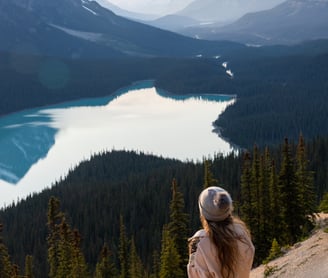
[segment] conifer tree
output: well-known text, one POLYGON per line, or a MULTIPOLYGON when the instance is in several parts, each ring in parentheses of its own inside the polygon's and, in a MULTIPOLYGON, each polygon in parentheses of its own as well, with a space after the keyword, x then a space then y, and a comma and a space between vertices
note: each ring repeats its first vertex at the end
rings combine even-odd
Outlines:
POLYGON ((14 264, 12 265, 12 269, 11 276, 9 277, 13 278, 17 278, 21 277, 19 275, 19 266, 16 264, 14 264))
POLYGON ((241 208, 240 206, 241 217, 243 220, 251 230, 255 227, 254 221, 255 217, 252 207, 253 200, 252 199, 252 181, 251 164, 251 160, 249 152, 245 152, 243 155, 242 171, 241 182, 241 208))
POLYGON ((261 245, 261 237, 263 237, 260 230, 261 226, 261 198, 262 198, 260 190, 261 185, 260 184, 260 163, 259 150, 257 146, 258 145, 254 145, 253 152, 253 156, 251 170, 251 198, 252 202, 251 204, 251 208, 254 213, 254 219, 252 219, 252 226, 250 227, 252 232, 254 244, 257 246, 257 251, 255 255, 255 262, 260 258, 264 251, 261 245))
POLYGON ((176 179, 173 179, 172 184, 172 198, 170 204, 170 221, 168 225, 169 233, 173 240, 176 248, 181 260, 180 263, 180 268, 185 271, 188 260, 188 253, 187 242, 188 228, 187 230, 188 222, 188 215, 184 211, 184 199, 182 193, 178 191, 178 187, 176 179))
POLYGON ((270 170, 271 166, 270 165, 270 154, 268 148, 266 148, 264 154, 260 158, 260 169, 259 192, 259 196, 258 200, 259 214, 258 224, 259 228, 259 235, 260 235, 258 244, 257 249, 258 247, 258 255, 261 257, 267 256, 267 250, 270 248, 272 239, 271 236, 271 232, 269 223, 271 218, 270 211, 270 199, 269 190, 270 170))
POLYGON ((266 260, 266 261, 270 261, 275 259, 276 258, 281 255, 281 248, 277 240, 276 239, 275 237, 272 242, 271 248, 269 254, 269 255, 266 260))
POLYGON ((56 278, 61 278, 70 277, 70 276, 73 271, 72 265, 73 255, 72 244, 71 244, 73 240, 72 238, 72 234, 69 226, 66 221, 65 217, 63 217, 59 229, 60 227, 60 235, 58 245, 58 267, 57 271, 56 278))
POLYGON ((248 152, 245 153, 243 157, 243 164, 241 182, 241 217, 250 229, 257 252, 256 252, 254 261, 256 264, 261 262, 267 255, 268 250, 270 247, 272 238, 270 230, 271 209, 270 206, 270 189, 269 191, 271 165, 270 164, 270 154, 267 148, 262 156, 260 153, 258 147, 254 144, 252 161, 248 152))
POLYGON ((28 278, 32 278, 34 277, 33 272, 33 257, 31 255, 27 255, 25 258, 25 277, 28 278))
POLYGON ((179 254, 175 245, 175 243, 166 225, 165 227, 164 225, 162 234, 161 255, 161 261, 159 277, 162 278, 180 278, 185 277, 185 273, 186 272, 181 269, 180 264, 181 259, 179 254))
POLYGON ((73 233, 72 250, 72 261, 71 259, 72 267, 72 277, 77 278, 82 278, 87 277, 89 276, 86 262, 80 246, 81 244, 81 238, 80 234, 77 229, 74 229, 73 233))
POLYGON ((307 233, 313 228, 313 220, 314 214, 316 210, 315 205, 315 200, 313 172, 309 170, 304 139, 302 135, 300 135, 297 147, 296 158, 296 179, 299 195, 299 200, 304 219, 303 222, 304 232, 307 233))
POLYGON ((138 256, 135 244, 134 238, 131 239, 131 240, 129 256, 129 265, 128 269, 129 277, 138 278, 144 278, 145 276, 145 275, 142 263, 140 257, 138 256))
POLYGON ((217 186, 218 184, 218 180, 214 178, 214 176, 211 169, 211 162, 209 160, 205 160, 204 163, 204 183, 203 188, 206 188, 212 186, 217 186))
POLYGON ((112 260, 112 255, 107 244, 105 243, 101 251, 100 258, 100 259, 96 266, 95 276, 93 277, 98 278, 105 278, 109 277, 113 278, 117 277, 117 271, 114 264, 112 260))
MULTIPOLYGON (((0 234, 0 276, 2 278, 11 278, 12 270, 12 265, 10 261, 10 259, 7 248, 3 242, 2 236, 0 234)), ((3 225, 1 223, 0 225, 0 233, 1 234, 3 229, 3 225)))
POLYGON ((272 160, 271 165, 270 177, 269 186, 270 210, 270 216, 271 214, 269 225, 269 229, 271 230, 270 235, 270 239, 276 238, 280 243, 282 240, 282 230, 284 225, 282 221, 282 207, 285 205, 282 203, 282 199, 280 191, 278 185, 278 180, 275 162, 276 161, 272 160))
POLYGON ((320 203, 319 207, 319 211, 321 212, 328 213, 328 192, 326 192, 323 197, 323 198, 320 203))
POLYGON ((52 196, 49 201, 48 212, 48 222, 47 222, 49 233, 47 240, 48 244, 48 260, 50 268, 49 277, 54 278, 64 278, 68 277, 77 278, 81 278, 88 277, 87 268, 84 258, 80 249, 80 235, 76 230, 73 232, 66 220, 64 213, 61 212, 60 207, 60 201, 52 196))
POLYGON ((126 233, 126 229, 124 224, 123 221, 123 217, 124 216, 120 215, 120 228, 119 247, 119 251, 118 258, 119 256, 120 274, 120 278, 128 278, 128 241, 126 233))
POLYGON ((300 227, 303 223, 303 218, 304 220, 302 209, 300 204, 299 195, 296 179, 295 172, 295 166, 294 161, 292 157, 291 150, 291 146, 286 138, 282 151, 282 162, 278 180, 279 189, 281 193, 282 202, 284 205, 282 208, 282 220, 285 225, 284 230, 284 244, 291 244, 297 241, 301 235, 301 231, 300 227))
POLYGON ((49 234, 47 238, 48 250, 49 275, 49 278, 53 278, 57 277, 57 271, 59 262, 58 261, 58 253, 59 231, 59 226, 63 216, 62 212, 60 210, 60 203, 58 199, 52 196, 49 200, 48 206, 47 219, 48 219, 47 223, 49 234))
POLYGON ((157 250, 156 249, 153 253, 153 258, 152 273, 150 274, 150 278, 159 278, 160 268, 160 256, 157 250))

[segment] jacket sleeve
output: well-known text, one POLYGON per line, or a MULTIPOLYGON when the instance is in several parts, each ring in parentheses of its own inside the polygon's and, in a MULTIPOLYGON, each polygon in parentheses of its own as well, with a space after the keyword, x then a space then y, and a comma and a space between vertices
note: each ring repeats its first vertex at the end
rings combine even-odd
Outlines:
POLYGON ((200 239, 196 237, 197 238, 192 238, 190 242, 189 243, 189 262, 187 266, 188 277, 191 278, 204 278, 213 277, 210 273, 207 266, 206 262, 204 258, 204 253, 201 247, 198 243, 199 243, 200 239))

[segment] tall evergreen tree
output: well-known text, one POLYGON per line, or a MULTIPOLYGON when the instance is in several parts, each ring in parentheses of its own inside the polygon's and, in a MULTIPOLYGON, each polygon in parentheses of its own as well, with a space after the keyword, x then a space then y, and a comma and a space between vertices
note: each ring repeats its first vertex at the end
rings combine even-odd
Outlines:
POLYGON ((118 258, 119 256, 120 274, 120 278, 128 278, 128 241, 126 233, 126 228, 123 222, 123 217, 124 216, 120 215, 120 228, 119 247, 119 251, 118 258))
POLYGON ((251 209, 254 213, 254 217, 252 220, 252 225, 251 227, 253 238, 254 243, 257 247, 257 251, 255 255, 255 262, 259 262, 260 259, 264 252, 263 248, 261 245, 261 241, 263 236, 260 229, 261 227, 261 200, 262 198, 260 190, 261 190, 260 169, 260 156, 258 146, 254 144, 253 152, 253 156, 251 168, 251 209))
POLYGON ((301 234, 300 226, 303 224, 304 217, 300 203, 299 196, 295 172, 295 164, 292 155, 291 145, 289 143, 287 137, 283 146, 282 153, 282 162, 278 180, 279 189, 281 193, 282 202, 284 205, 282 208, 282 220, 285 225, 284 230, 284 244, 291 244, 297 241, 301 234))
POLYGON ((269 191, 270 169, 271 165, 270 160, 270 154, 268 148, 266 148, 264 154, 260 158, 260 172, 259 191, 259 195, 258 204, 260 216, 258 225, 259 227, 259 234, 260 236, 257 248, 258 248, 258 255, 262 258, 268 256, 267 251, 271 246, 272 239, 271 236, 271 232, 269 223, 271 218, 270 211, 270 198, 269 191))
POLYGON ((241 217, 251 230, 251 231, 254 229, 256 221, 253 209, 252 208, 253 199, 252 192, 252 181, 251 162, 251 158, 249 152, 245 152, 243 155, 242 171, 241 182, 241 202, 240 211, 241 217))
POLYGON ((3 242, 3 240, 1 234, 3 229, 3 225, 1 223, 0 226, 0 277, 3 278, 11 278, 12 276, 12 266, 7 248, 3 242))
POLYGON ((31 255, 27 255, 25 259, 25 278, 34 278, 33 271, 33 257, 31 255))
POLYGON ((57 271, 59 263, 58 260, 58 253, 59 231, 59 226, 61 221, 63 217, 63 213, 60 210, 60 203, 58 199, 52 196, 49 200, 48 205, 47 220, 48 218, 47 224, 49 233, 47 238, 48 250, 49 275, 49 278, 53 278, 57 277, 57 271))
POLYGON ((187 271, 183 271, 180 266, 181 259, 179 254, 175 245, 175 243, 166 225, 165 227, 164 225, 162 234, 161 255, 161 263, 159 277, 162 278, 181 278, 186 276, 185 273, 187 271))
POLYGON ((271 244, 274 235, 273 234, 271 228, 273 224, 271 224, 272 218, 271 214, 272 210, 271 205, 271 186, 276 185, 276 181, 272 185, 272 179, 276 179, 274 175, 271 178, 272 171, 270 153, 268 148, 265 149, 264 154, 260 154, 258 147, 254 144, 253 154, 253 158, 251 159, 249 152, 244 153, 243 160, 241 182, 241 217, 250 228, 257 251, 255 255, 254 263, 257 264, 262 263, 262 260, 267 257, 271 244))
POLYGON ((82 278, 89 277, 87 266, 84 256, 81 250, 81 238, 80 234, 77 229, 74 229, 73 233, 72 234, 73 238, 72 239, 72 261, 71 259, 72 267, 72 277, 77 278, 82 278))
POLYGON ((97 263, 94 277, 97 278, 105 278, 109 277, 113 278, 117 277, 117 271, 115 267, 115 265, 112 260, 112 255, 107 244, 105 243, 101 251, 99 262, 97 263))
POLYGON ((160 256, 157 250, 156 249, 153 253, 153 260, 152 271, 150 275, 150 278, 159 278, 160 268, 161 263, 160 262, 160 256))
POLYGON ((59 229, 60 227, 60 233, 58 245, 58 267, 57 271, 56 278, 60 278, 71 277, 70 274, 71 275, 73 271, 72 266, 73 255, 71 243, 72 243, 72 235, 71 230, 67 222, 66 221, 65 217, 63 217, 59 229))
POLYGON ((316 210, 315 205, 314 181, 313 177, 314 173, 309 170, 305 144, 304 139, 302 135, 300 135, 297 147, 296 158, 296 179, 299 195, 299 200, 302 212, 304 217, 303 224, 304 233, 308 233, 313 227, 314 214, 316 210))
POLYGON ((144 278, 145 276, 145 274, 143 266, 140 258, 138 255, 135 244, 134 238, 131 239, 130 247, 129 258, 129 262, 128 269, 129 277, 138 278, 144 278))
POLYGON ((19 272, 20 270, 19 271, 19 266, 17 264, 13 264, 12 267, 11 278, 20 278, 19 272))
POLYGON ((282 203, 282 199, 279 187, 278 186, 278 180, 275 161, 273 159, 271 162, 270 180, 269 185, 270 210, 270 216, 271 214, 269 225, 270 231, 270 238, 271 240, 276 239, 276 241, 281 242, 283 241, 282 236, 283 232, 282 232, 284 225, 282 221, 282 207, 285 205, 282 203))
POLYGON ((48 239, 48 260, 50 268, 49 277, 56 278, 64 278, 68 277, 77 278, 83 278, 88 277, 87 268, 84 257, 80 249, 80 237, 77 229, 73 232, 70 226, 67 222, 64 213, 60 209, 60 201, 52 196, 49 201, 48 212, 48 221, 47 223, 49 231, 48 239))
POLYGON ((185 271, 188 260, 187 236, 188 234, 188 215, 184 211, 185 207, 184 206, 184 199, 182 193, 178 191, 178 187, 176 179, 173 179, 172 184, 172 198, 170 204, 170 221, 168 225, 169 233, 173 240, 179 254, 181 260, 180 265, 181 270, 185 271))
POLYGON ((218 184, 218 180, 214 178, 211 167, 212 165, 210 161, 211 160, 204 160, 204 181, 203 188, 206 188, 212 186, 217 186, 218 184))

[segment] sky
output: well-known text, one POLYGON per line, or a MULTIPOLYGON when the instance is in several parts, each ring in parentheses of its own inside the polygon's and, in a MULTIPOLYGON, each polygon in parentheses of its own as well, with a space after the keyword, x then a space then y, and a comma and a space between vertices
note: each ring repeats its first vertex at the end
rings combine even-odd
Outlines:
POLYGON ((109 2, 118 6, 123 9, 130 11, 142 13, 153 14, 160 14, 174 12, 179 10, 183 8, 193 1, 194 0, 106 0, 109 2))

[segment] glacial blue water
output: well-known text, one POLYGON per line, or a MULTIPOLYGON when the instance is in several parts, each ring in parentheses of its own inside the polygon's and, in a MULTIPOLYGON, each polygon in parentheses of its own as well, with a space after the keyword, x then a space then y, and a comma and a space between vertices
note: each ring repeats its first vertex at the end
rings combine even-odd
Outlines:
POLYGON ((84 99, 77 101, 14 113, 0 118, 0 206, 6 204, 35 192, 39 192, 64 176, 81 161, 89 158, 92 154, 107 150, 134 150, 166 157, 184 160, 201 160, 207 157, 211 157, 216 153, 228 153, 234 150, 232 146, 221 138, 213 131, 214 127, 212 123, 228 106, 233 104, 236 99, 230 96, 202 94, 196 95, 174 95, 164 91, 156 89, 150 81, 144 81, 119 90, 113 95, 107 97, 92 99, 84 99))

